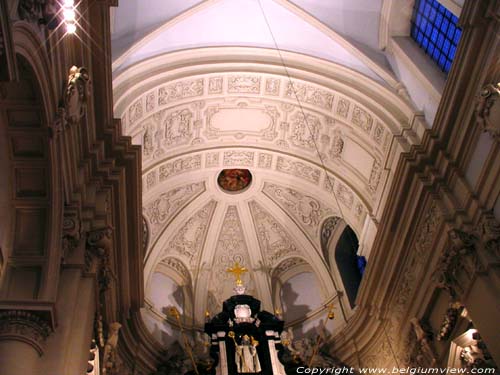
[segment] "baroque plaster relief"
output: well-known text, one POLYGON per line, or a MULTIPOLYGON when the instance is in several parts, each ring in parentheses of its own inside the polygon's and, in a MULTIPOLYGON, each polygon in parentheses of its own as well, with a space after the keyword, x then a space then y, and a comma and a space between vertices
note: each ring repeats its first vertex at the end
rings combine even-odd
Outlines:
POLYGON ((140 98, 131 105, 128 112, 128 116, 130 123, 130 125, 132 125, 143 116, 143 107, 142 98, 140 98))
POLYGON ((159 167, 159 177, 160 181, 164 181, 170 177, 176 175, 190 171, 195 170, 201 169, 201 153, 196 155, 183 157, 175 160, 171 162, 166 163, 159 167))
POLYGON ((260 86, 261 78, 256 76, 244 75, 240 75, 236 76, 231 74, 228 78, 228 82, 227 91, 229 93, 243 93, 260 94, 260 86))
POLYGON ((208 87, 208 94, 222 94, 223 90, 223 77, 211 77, 209 78, 208 87))
POLYGON ((275 267, 272 272, 273 277, 279 277, 290 270, 294 268, 299 266, 306 265, 307 263, 304 259, 297 257, 293 257, 284 260, 275 267))
POLYGON ((334 95, 330 92, 313 86, 301 83, 295 82, 288 82, 284 94, 284 98, 289 98, 317 106, 318 107, 328 110, 332 109, 334 99, 334 95))
POLYGON ((210 152, 205 155, 205 167, 207 168, 214 167, 218 167, 220 164, 220 153, 218 152, 210 152))
POLYGON ((193 113, 187 109, 183 109, 181 110, 172 112, 166 116, 164 124, 165 132, 165 145, 169 146, 173 145, 177 145, 188 144, 193 137, 193 113))
POLYGON ((290 140, 292 144, 298 147, 310 150, 315 150, 321 126, 320 120, 316 116, 309 114, 305 114, 302 112, 297 112, 292 115, 290 120, 291 130, 290 140))
POLYGON ((333 210, 326 206, 316 199, 309 195, 297 191, 291 188, 281 186, 271 183, 265 182, 262 192, 274 202, 299 224, 311 237, 312 239, 316 239, 320 222, 325 217, 334 214, 333 210))
POLYGON ((265 88, 265 94, 267 95, 278 96, 280 91, 280 79, 274 78, 268 78, 266 79, 265 88))
POLYGON ((170 241, 166 250, 165 249, 165 254, 176 254, 186 261, 191 267, 195 267, 198 263, 206 237, 208 227, 211 221, 213 213, 217 204, 216 200, 212 200, 193 215, 179 230, 170 241))
POLYGON ((277 136, 277 126, 280 114, 276 106, 249 104, 243 100, 237 103, 210 105, 205 112, 206 118, 206 128, 203 134, 209 139, 218 139, 223 136, 232 136, 238 139, 242 139, 246 136, 254 136, 264 140, 273 141, 277 136))
POLYGON ((304 163, 297 161, 293 161, 280 156, 278 156, 277 161, 276 170, 281 172, 301 178, 305 180, 316 184, 319 182, 321 175, 321 170, 317 168, 312 167, 304 163))
POLYGON ((189 282, 191 280, 189 271, 186 267, 182 262, 182 261, 174 257, 167 257, 163 259, 162 259, 161 263, 165 264, 168 268, 172 269, 178 273, 182 278, 185 282, 189 282))
POLYGON ((261 168, 270 169, 272 165, 273 157, 273 155, 271 154, 263 153, 259 153, 258 162, 258 167, 261 168))
POLYGON ((246 151, 224 151, 223 164, 225 166, 245 166, 252 167, 254 164, 254 152, 246 151))
POLYGON ((368 113, 368 112, 356 105, 355 104, 352 115, 352 120, 353 124, 357 125, 360 129, 369 134, 370 133, 373 126, 373 119, 372 115, 368 113))
POLYGON ((204 79, 202 78, 180 81, 160 87, 158 90, 158 105, 163 106, 182 99, 191 98, 203 95, 204 89, 204 79))
POLYGON ((227 208, 219 235, 213 260, 211 277, 209 285, 209 295, 212 295, 220 306, 224 300, 228 298, 234 294, 233 288, 235 285, 234 277, 225 270, 231 267, 237 262, 251 271, 242 275, 243 284, 247 289, 247 294, 252 294, 257 298, 253 280, 253 273, 249 258, 249 253, 238 211, 236 206, 231 205, 227 208))
POLYGON ((282 258, 299 253, 298 248, 292 241, 290 236, 285 230, 283 226, 274 218, 259 204, 255 201, 250 201, 249 205, 262 254, 264 255, 266 263, 270 266, 277 264, 282 258))
POLYGON ((144 212, 150 224, 151 235, 153 238, 157 236, 161 229, 166 226, 172 217, 180 211, 187 204, 206 190, 205 183, 203 182, 198 182, 172 189, 167 192, 160 194, 158 198, 144 206, 144 212))

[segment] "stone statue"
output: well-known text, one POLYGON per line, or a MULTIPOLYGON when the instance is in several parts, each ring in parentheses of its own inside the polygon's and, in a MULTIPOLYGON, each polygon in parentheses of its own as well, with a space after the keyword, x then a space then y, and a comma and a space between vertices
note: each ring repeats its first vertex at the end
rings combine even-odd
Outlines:
POLYGON ((244 335, 242 338, 241 344, 236 346, 235 351, 236 349, 235 357, 237 368, 237 373, 253 373, 260 372, 261 370, 260 362, 258 356, 257 350, 258 342, 248 335, 244 335))

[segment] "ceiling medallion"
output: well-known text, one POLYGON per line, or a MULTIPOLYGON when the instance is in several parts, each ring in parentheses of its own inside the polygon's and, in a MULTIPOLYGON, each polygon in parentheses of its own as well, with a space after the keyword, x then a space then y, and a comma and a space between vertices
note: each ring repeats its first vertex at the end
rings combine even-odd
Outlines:
POLYGON ((218 185, 226 192, 232 193, 244 191, 250 184, 252 180, 252 175, 248 169, 223 169, 219 174, 217 180, 218 185))

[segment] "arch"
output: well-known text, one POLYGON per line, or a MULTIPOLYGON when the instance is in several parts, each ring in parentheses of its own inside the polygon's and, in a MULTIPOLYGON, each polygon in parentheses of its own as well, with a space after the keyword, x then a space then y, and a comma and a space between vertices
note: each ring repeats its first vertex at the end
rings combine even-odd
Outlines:
POLYGON ((2 168, 5 167, 12 187, 10 191, 2 188, 2 203, 3 210, 2 224, 6 229, 0 238, 5 260, 5 271, 2 276, 1 294, 4 299, 52 300, 57 294, 57 283, 59 274, 61 239, 62 201, 56 198, 61 196, 59 166, 57 162, 57 149, 54 142, 49 137, 50 114, 52 113, 53 91, 45 69, 48 65, 46 55, 40 51, 38 38, 26 23, 21 22, 14 27, 16 58, 20 81, 12 84, 1 106, 2 126, 2 137, 8 145, 0 157, 2 168))
POLYGON ((354 308, 356 298, 361 281, 362 275, 358 267, 358 259, 357 252, 359 244, 358 239, 354 231, 348 226, 346 226, 335 245, 335 262, 340 274, 344 288, 348 298, 351 308, 354 308))

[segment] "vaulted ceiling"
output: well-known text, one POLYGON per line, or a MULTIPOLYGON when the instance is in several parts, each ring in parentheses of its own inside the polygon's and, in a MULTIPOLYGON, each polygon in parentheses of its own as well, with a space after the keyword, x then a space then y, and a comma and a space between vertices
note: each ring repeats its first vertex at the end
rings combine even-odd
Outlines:
POLYGON ((146 8, 141 0, 125 1, 112 15, 113 29, 115 115, 122 119, 122 131, 143 147, 143 207, 146 232, 145 283, 149 311, 158 321, 149 325, 151 330, 172 333, 161 323, 168 305, 179 305, 197 326, 203 322, 206 309, 213 314, 231 293, 233 284, 225 270, 237 260, 251 271, 244 278, 249 291, 262 301, 266 309, 281 308, 275 280, 283 282, 302 273, 314 275, 309 281, 319 297, 303 313, 312 319, 330 302, 342 298, 337 294, 342 288, 338 272, 321 245, 321 228, 327 218, 339 217, 354 230, 360 242, 360 254, 368 257, 380 216, 387 203, 391 179, 399 154, 418 142, 423 126, 411 104, 394 89, 398 83, 378 48, 378 34, 382 0, 299 0, 292 2, 282 0, 150 1, 146 8), (227 168, 248 168, 253 178, 249 188, 237 193, 225 192, 217 183, 218 173, 227 168), (182 298, 166 302, 174 293, 170 281, 182 289, 182 298))

